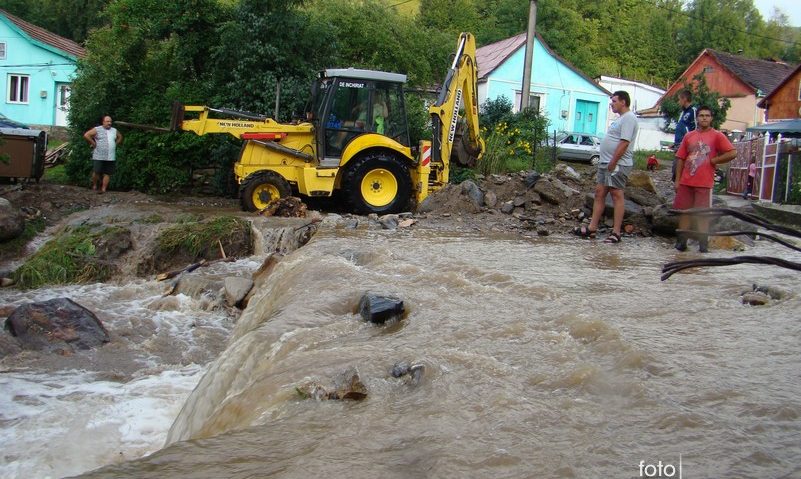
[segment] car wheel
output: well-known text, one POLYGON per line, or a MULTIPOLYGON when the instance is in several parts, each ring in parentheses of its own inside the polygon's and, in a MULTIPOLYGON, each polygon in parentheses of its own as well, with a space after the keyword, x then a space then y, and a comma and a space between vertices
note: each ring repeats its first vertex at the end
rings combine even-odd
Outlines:
POLYGON ((590 159, 590 163, 594 166, 598 166, 600 159, 598 155, 593 155, 590 159))

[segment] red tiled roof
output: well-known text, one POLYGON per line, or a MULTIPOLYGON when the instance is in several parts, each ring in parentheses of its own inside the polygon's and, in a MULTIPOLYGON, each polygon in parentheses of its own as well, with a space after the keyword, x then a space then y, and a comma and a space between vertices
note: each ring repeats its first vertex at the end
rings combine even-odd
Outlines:
POLYGON ((19 18, 9 13, 4 10, 0 9, 0 13, 7 18, 21 30, 31 38, 51 46, 75 57, 84 57, 86 53, 85 49, 77 43, 73 41, 55 34, 19 18))
POLYGON ((773 91, 795 68, 795 65, 789 65, 785 63, 754 58, 749 58, 742 56, 718 51, 711 49, 707 49, 707 51, 727 69, 741 80, 756 90, 762 95, 766 95, 773 91))

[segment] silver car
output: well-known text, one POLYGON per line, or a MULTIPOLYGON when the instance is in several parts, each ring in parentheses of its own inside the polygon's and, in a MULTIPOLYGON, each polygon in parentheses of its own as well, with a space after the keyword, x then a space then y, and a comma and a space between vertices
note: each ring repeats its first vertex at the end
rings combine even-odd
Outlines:
POLYGON ((585 161, 597 164, 600 157, 600 147, 601 139, 595 136, 583 133, 565 133, 557 137, 557 158, 561 159, 585 161))

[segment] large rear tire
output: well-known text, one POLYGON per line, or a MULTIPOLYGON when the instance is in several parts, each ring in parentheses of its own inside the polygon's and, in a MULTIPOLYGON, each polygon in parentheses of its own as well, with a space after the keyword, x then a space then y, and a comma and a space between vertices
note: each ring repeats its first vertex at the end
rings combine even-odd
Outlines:
POLYGON ((403 161, 387 153, 380 152, 368 154, 355 160, 347 169, 343 178, 344 196, 349 207, 353 212, 361 214, 386 214, 400 212, 409 205, 411 190, 411 181, 408 166, 403 161))
POLYGON ((262 171, 249 175, 241 185, 240 190, 240 200, 242 208, 246 211, 259 211, 265 208, 271 201, 286 197, 291 196, 291 188, 288 182, 277 173, 270 171, 262 171))

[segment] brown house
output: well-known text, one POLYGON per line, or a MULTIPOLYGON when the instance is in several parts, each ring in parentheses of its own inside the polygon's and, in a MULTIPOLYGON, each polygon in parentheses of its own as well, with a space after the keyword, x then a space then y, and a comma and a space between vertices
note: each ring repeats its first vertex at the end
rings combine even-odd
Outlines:
POLYGON ((735 130, 744 131, 749 127, 764 123, 765 112, 757 103, 775 89, 796 67, 781 62, 750 58, 709 49, 705 49, 670 87, 662 98, 673 96, 687 83, 691 82, 693 77, 700 73, 704 75, 709 89, 730 100, 731 106, 727 113, 727 119, 720 128, 729 131, 735 130))
POLYGON ((801 118, 801 65, 792 72, 786 76, 784 80, 759 102, 758 107, 765 109, 765 120, 770 121, 801 118))

